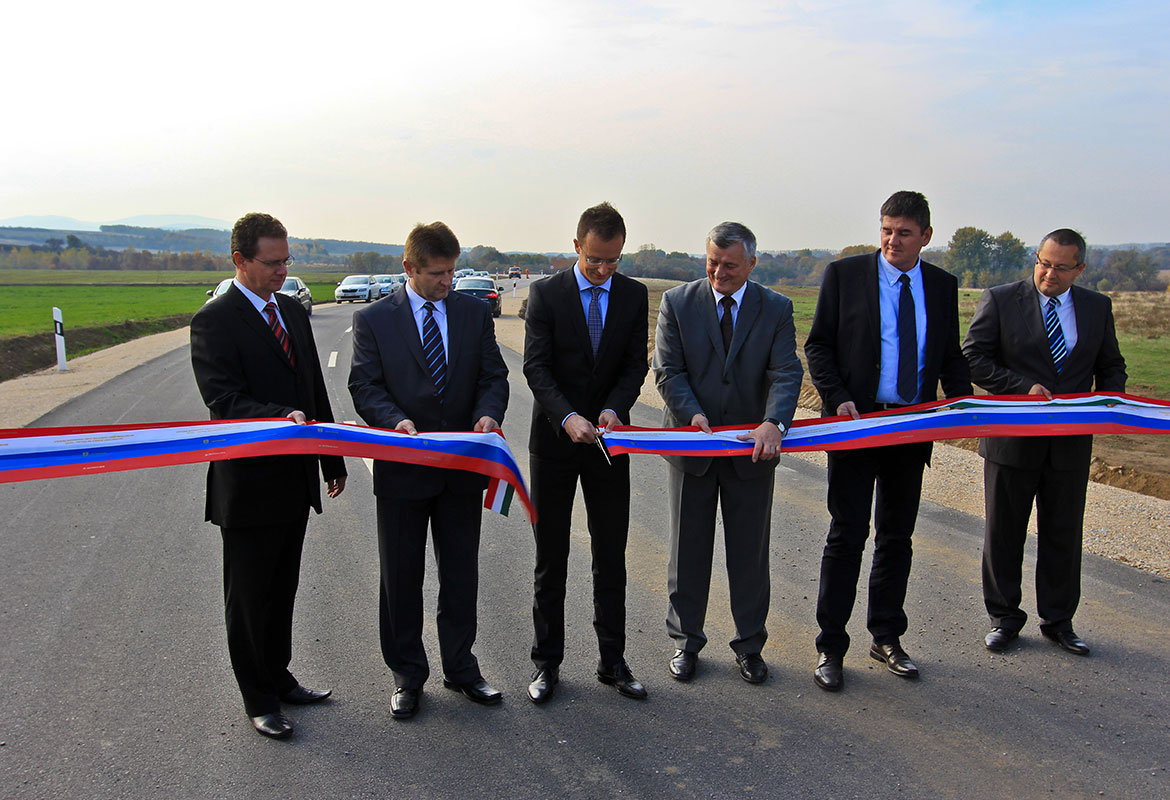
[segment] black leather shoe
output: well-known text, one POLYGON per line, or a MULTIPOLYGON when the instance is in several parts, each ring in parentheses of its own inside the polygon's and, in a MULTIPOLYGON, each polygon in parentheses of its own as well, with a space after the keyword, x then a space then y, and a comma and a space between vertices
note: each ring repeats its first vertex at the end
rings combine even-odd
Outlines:
POLYGON ((695 676, 698 656, 697 653, 680 649, 676 651, 669 664, 669 670, 672 677, 677 680, 685 682, 690 680, 695 676))
POLYGON ((1050 631, 1042 629, 1042 634, 1070 653, 1085 656, 1090 655, 1090 649, 1087 644, 1078 637, 1071 629, 1059 631, 1050 631))
POLYGON ((533 703, 541 704, 551 699, 559 679, 558 669, 554 668, 542 668, 536 670, 528 687, 528 694, 533 703))
POLYGON ((820 653, 817 666, 814 671, 814 681, 821 688, 827 691, 834 692, 839 691, 843 685, 843 656, 827 653, 820 653))
POLYGON ((620 694, 636 699, 646 699, 649 695, 644 687, 633 675, 626 662, 622 661, 610 667, 606 667, 599 661, 597 671, 597 678, 601 683, 614 686, 620 694))
POLYGON ((1012 642, 1018 638, 1018 631, 1009 630, 999 627, 995 627, 985 636, 985 645, 987 649, 993 652, 1000 653, 1004 652, 1012 642))
POLYGON ((468 699, 483 705, 496 705, 502 701, 502 693, 492 687, 482 677, 467 683, 460 683, 443 678, 443 685, 447 688, 462 692, 468 699))
POLYGON ((281 701, 289 704, 304 705, 317 703, 322 701, 331 696, 332 690, 317 690, 311 689, 297 684, 295 688, 280 696, 281 701))
POLYGON ((888 644, 882 644, 872 643, 869 653, 871 657, 886 664, 888 671, 899 677, 914 679, 919 678, 919 670, 898 643, 888 644))
POLYGON ((747 682, 755 684, 764 682, 768 675, 768 669, 765 661, 759 653, 737 654, 736 660, 742 678, 747 682))
POLYGON ((282 713, 277 712, 249 718, 256 731, 264 736, 276 739, 283 739, 289 736, 293 731, 293 725, 282 713))
POLYGON ((392 717, 396 719, 407 719, 413 717, 418 711, 420 702, 421 690, 413 689, 397 688, 392 697, 390 704, 392 717))

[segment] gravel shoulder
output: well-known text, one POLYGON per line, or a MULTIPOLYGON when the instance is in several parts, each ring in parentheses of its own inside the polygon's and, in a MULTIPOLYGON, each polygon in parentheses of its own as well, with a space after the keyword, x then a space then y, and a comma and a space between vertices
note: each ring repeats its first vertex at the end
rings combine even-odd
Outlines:
MULTIPOLYGON (((185 328, 142 338, 71 360, 65 373, 50 369, 0 383, 0 408, 4 409, 1 425, 10 428, 25 427, 58 406, 143 363, 185 345, 189 340, 189 329, 185 328)), ((1170 502, 1090 481, 1085 518, 1084 550, 1143 570, 1170 579, 1170 502)), ((923 499, 983 519, 982 458, 962 448, 937 445, 924 479, 923 499)), ((514 299, 509 291, 504 295, 503 316, 495 321, 499 344, 522 354, 524 347, 524 322, 515 315, 527 289, 520 289, 514 299)), ((649 406, 662 409, 662 403, 649 374, 639 400, 649 406)), ((824 466, 827 457, 822 453, 805 453, 785 455, 824 466)), ((813 417, 815 412, 799 408, 798 417, 813 417)))

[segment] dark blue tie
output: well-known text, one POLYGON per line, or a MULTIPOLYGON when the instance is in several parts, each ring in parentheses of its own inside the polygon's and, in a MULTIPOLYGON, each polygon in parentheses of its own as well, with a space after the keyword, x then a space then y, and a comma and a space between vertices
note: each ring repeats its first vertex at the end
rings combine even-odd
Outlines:
POLYGON ((1067 358, 1067 349, 1066 344, 1057 310, 1061 301, 1057 298, 1050 298, 1046 304, 1045 323, 1050 350, 1058 374, 1062 369, 1067 358))
POLYGON ((899 350, 897 380, 897 393, 905 403, 912 403, 918 394, 918 351, 915 308, 910 288, 910 280, 908 275, 904 274, 898 279, 901 284, 897 321, 897 331, 899 343, 899 350))
POLYGON ((435 306, 429 301, 423 304, 426 314, 423 324, 423 331, 422 344, 424 356, 436 388, 436 392, 441 401, 445 386, 447 369, 442 337, 434 317, 435 306))
POLYGON ((591 297, 590 303, 588 308, 587 323, 588 332, 592 347, 593 353, 596 357, 603 330, 603 325, 599 300, 603 288, 598 286, 590 287, 591 297))

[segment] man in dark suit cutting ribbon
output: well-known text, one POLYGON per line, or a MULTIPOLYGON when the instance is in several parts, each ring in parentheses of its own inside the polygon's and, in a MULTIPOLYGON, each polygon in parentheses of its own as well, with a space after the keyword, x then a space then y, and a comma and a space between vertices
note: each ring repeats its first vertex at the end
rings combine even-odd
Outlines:
POLYGON ((558 684, 565 639, 564 609, 572 509, 578 479, 585 501, 592 554, 594 624, 600 652, 596 676, 626 696, 642 700, 648 695, 625 662, 625 554, 629 521, 630 484, 628 455, 612 456, 612 463, 597 446, 596 429, 627 423, 647 372, 648 294, 643 284, 617 273, 626 236, 624 220, 611 205, 604 203, 586 210, 579 219, 574 246, 579 257, 575 267, 531 285, 525 320, 524 373, 535 398, 529 442, 533 499, 537 510, 533 661, 536 668, 528 691, 533 703, 547 702, 558 684))
MULTIPOLYGON (((293 610, 309 508, 322 513, 318 465, 332 499, 342 492, 347 477, 343 459, 336 456, 289 455, 223 460, 208 464, 206 519, 221 527, 224 550, 225 609, 230 658, 248 715, 259 734, 282 739, 293 731, 292 723, 280 712, 280 703, 305 704, 323 701, 331 692, 304 688, 290 672, 293 610)), ((286 228, 270 215, 252 213, 239 219, 232 230, 231 245, 236 276, 227 292, 203 306, 191 321, 191 358, 196 381, 213 420, 286 417, 301 425, 308 420, 332 422, 333 418, 308 315, 299 302, 278 293, 286 277, 290 258, 286 228)))

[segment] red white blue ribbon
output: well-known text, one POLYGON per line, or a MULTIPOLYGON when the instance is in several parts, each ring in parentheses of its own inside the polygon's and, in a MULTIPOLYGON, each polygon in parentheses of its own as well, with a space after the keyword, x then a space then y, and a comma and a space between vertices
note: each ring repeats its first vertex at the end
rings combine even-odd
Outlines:
POLYGON ((536 516, 518 465, 504 437, 497 433, 430 433, 411 436, 398 432, 360 426, 330 423, 295 424, 286 419, 268 419, 57 428, 28 428, 0 430, 0 483, 71 476, 259 456, 302 454, 352 456, 471 471, 491 477, 493 486, 512 485, 533 520, 536 516))
MULTIPOLYGON (((843 450, 960 438, 1092 434, 1170 434, 1170 403, 1118 393, 1062 395, 1050 401, 1038 401, 1036 396, 971 396, 863 415, 859 421, 844 417, 796 420, 782 440, 782 452, 843 450)), ((725 426, 706 434, 693 427, 666 429, 619 427, 603 436, 608 450, 614 454, 632 453, 683 456, 750 456, 754 443, 735 438, 755 427, 725 426)))

